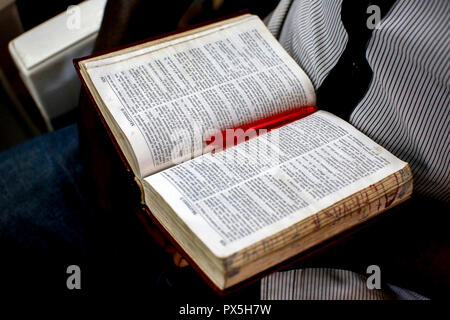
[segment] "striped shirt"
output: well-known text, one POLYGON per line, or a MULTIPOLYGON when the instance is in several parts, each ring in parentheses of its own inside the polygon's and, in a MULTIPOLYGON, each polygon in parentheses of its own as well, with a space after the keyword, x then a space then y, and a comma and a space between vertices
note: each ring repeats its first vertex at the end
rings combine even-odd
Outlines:
MULTIPOLYGON (((449 86, 450 72, 448 59, 450 35, 450 0, 405 0, 395 2, 388 12, 370 35, 365 57, 372 73, 370 82, 354 105, 349 105, 349 122, 397 156, 411 165, 415 181, 415 192, 449 203, 449 193, 450 173, 449 169, 450 99, 449 86)), ((342 20, 343 0, 281 0, 274 12, 266 19, 268 28, 309 76, 318 92, 318 102, 321 88, 342 60, 349 42, 349 36, 342 20)), ((359 299, 382 299, 395 296, 369 292, 362 278, 347 271, 336 272, 331 269, 306 269, 277 273, 266 278, 261 283, 261 298, 266 299, 338 299, 342 298, 359 299), (330 280, 345 279, 337 283, 330 280)), ((421 296, 398 289, 404 297, 417 298, 421 296)))
POLYGON ((428 299, 412 291, 388 284, 381 290, 375 289, 369 289, 367 285, 367 277, 350 271, 327 268, 305 268, 307 269, 291 270, 282 272, 278 272, 262 279, 261 284, 261 300, 426 300, 428 299))
MULTIPOLYGON (((450 98, 449 85, 450 72, 448 60, 450 20, 450 2, 445 0, 405 0, 396 3, 374 31, 368 45, 366 57, 373 72, 372 80, 366 93, 352 110, 349 122, 397 156, 411 165, 415 180, 415 192, 437 199, 449 202, 450 198, 449 187, 450 180, 449 125, 450 98)), ((344 51, 348 40, 346 31, 341 20, 341 10, 342 0, 282 0, 267 22, 269 30, 279 37, 280 42, 305 71, 318 89, 336 64, 344 51)))

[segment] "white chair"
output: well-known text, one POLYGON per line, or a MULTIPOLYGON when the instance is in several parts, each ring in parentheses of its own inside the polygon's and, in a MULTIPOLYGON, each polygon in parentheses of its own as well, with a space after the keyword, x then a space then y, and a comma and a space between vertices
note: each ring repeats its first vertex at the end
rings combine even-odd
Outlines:
POLYGON ((64 12, 19 36, 9 43, 9 51, 19 71, 20 75, 39 109, 49 130, 53 130, 51 120, 62 115, 73 109, 77 106, 80 88, 80 83, 73 66, 73 58, 89 55, 92 51, 101 23, 106 0, 87 0, 76 6, 70 7, 64 12))

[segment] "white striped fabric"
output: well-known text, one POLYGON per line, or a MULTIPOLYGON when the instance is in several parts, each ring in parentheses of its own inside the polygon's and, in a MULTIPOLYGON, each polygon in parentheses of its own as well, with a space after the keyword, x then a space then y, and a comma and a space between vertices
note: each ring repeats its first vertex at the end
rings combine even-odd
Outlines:
POLYGON ((450 31, 450 0, 408 0, 397 2, 388 15, 382 22, 378 30, 374 31, 367 50, 367 59, 373 71, 373 79, 367 94, 354 110, 350 118, 352 124, 400 158, 410 163, 415 181, 415 191, 448 202, 449 196, 450 172, 449 168, 450 156, 449 136, 450 132, 450 65, 449 61, 450 31))
MULTIPOLYGON (((373 79, 366 94, 352 112, 349 122, 400 158, 410 163, 415 179, 415 192, 448 202, 450 197, 449 143, 450 127, 450 81, 449 55, 450 43, 450 0, 405 0, 397 2, 372 35, 366 55, 373 72, 373 79)), ((274 35, 280 35, 280 42, 309 75, 317 89, 342 55, 347 42, 347 34, 340 19, 341 0, 316 1, 312 0, 282 1, 267 21, 269 28, 274 35)), ((410 291, 389 285, 390 296, 380 291, 368 291, 363 277, 348 271, 327 269, 305 269, 276 273, 261 280, 261 299, 382 299, 389 298, 424 299, 424 297, 410 291)))
POLYGON ((394 285, 388 284, 386 284, 387 289, 389 290, 391 299, 396 300, 431 300, 417 293, 394 285))
MULTIPOLYGON (((353 111, 350 120, 352 124, 399 157, 410 163, 415 179, 415 192, 448 202, 450 197, 449 110, 449 65, 448 60, 450 20, 449 8, 450 2, 446 0, 405 0, 397 3, 375 31, 368 47, 367 59, 374 72, 372 81, 367 93, 353 111)), ((347 43, 347 36, 340 17, 341 0, 282 0, 266 23, 273 34, 280 34, 280 42, 311 78, 317 89, 340 58, 347 43)))
POLYGON ((289 7, 289 11, 280 34, 279 41, 288 52, 307 74, 313 83, 316 89, 320 87, 325 78, 336 64, 345 49, 348 40, 348 36, 341 20, 341 8, 342 0, 329 0, 325 1, 317 0, 298 0, 289 5, 289 1, 284 1, 277 7, 270 20, 269 25, 272 31, 276 34, 278 28, 282 25, 281 20, 286 11, 289 7))
POLYGON ((291 4, 292 4, 292 0, 280 0, 280 2, 279 3, 275 9, 264 21, 267 26, 267 27, 272 34, 277 38, 278 38, 282 27, 289 9, 291 4))
POLYGON ((422 300, 426 298, 414 292, 389 285, 387 287, 390 291, 386 291, 379 289, 368 289, 366 277, 350 271, 326 268, 309 268, 305 269, 293 270, 275 273, 266 277, 261 280, 261 300, 387 300, 395 299, 422 300))

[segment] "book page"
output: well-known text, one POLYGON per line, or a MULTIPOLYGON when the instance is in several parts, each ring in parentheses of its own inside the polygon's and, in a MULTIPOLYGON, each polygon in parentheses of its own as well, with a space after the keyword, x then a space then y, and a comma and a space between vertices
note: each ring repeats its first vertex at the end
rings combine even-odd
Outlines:
POLYGON ((170 45, 161 44, 154 50, 124 60, 116 57, 107 64, 96 62, 86 70, 102 100, 129 141, 138 162, 141 178, 199 155, 205 152, 205 140, 213 131, 231 128, 275 114, 315 103, 315 95, 313 85, 305 74, 271 34, 259 18, 251 17, 216 30, 192 35, 183 41, 179 39, 170 45))
POLYGON ((344 121, 329 113, 322 111, 318 111, 312 115, 226 150, 213 154, 206 154, 146 178, 145 180, 159 194, 187 225, 211 250, 216 256, 226 257, 303 219, 371 185, 405 167, 406 163, 397 158, 344 121))

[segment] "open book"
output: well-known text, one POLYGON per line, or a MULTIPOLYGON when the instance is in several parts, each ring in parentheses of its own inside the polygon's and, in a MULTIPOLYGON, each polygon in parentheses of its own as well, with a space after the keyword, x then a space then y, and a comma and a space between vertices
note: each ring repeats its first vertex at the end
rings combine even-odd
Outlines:
POLYGON ((412 176, 408 164, 400 160, 344 121, 324 110, 219 152, 211 152, 205 138, 213 132, 221 131, 276 114, 315 104, 315 93, 311 81, 271 34, 258 17, 248 14, 98 56, 79 59, 75 63, 81 78, 133 172, 142 192, 142 200, 158 223, 213 284, 221 290, 231 287, 352 227, 408 198, 412 192, 412 176))

